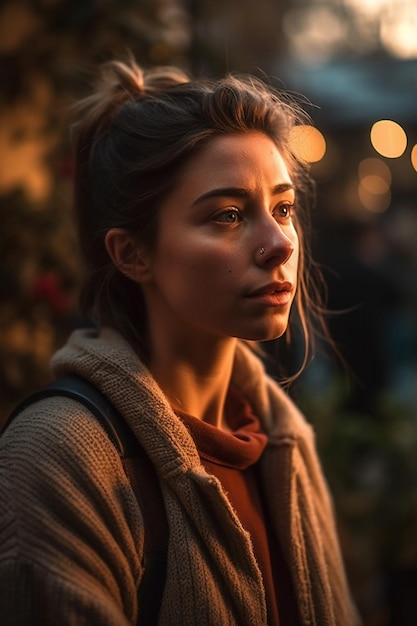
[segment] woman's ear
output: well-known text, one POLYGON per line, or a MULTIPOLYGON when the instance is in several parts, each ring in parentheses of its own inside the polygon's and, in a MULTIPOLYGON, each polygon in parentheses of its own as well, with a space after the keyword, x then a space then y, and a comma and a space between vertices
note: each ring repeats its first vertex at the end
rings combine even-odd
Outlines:
POLYGON ((151 274, 150 269, 150 255, 143 247, 139 245, 133 236, 126 230, 118 228, 112 228, 106 233, 105 240, 105 245, 108 253, 113 263, 121 273, 137 283, 144 283, 149 282, 151 274))

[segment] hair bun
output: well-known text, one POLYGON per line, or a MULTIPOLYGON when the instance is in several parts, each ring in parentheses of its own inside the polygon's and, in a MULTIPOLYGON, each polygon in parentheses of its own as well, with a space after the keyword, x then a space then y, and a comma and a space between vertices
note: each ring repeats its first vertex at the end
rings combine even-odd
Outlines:
MULTIPOLYGON (((144 71, 136 62, 131 54, 126 61, 110 61, 101 65, 99 78, 94 93, 81 100, 74 106, 73 111, 80 119, 85 131, 92 130, 99 131, 113 116, 116 111, 127 101, 138 101, 144 96, 158 94, 173 86, 189 82, 190 78, 180 69, 168 66, 155 67, 144 71)), ((73 127, 74 134, 81 130, 79 121, 73 127)))
POLYGON ((127 63, 119 61, 111 61, 102 65, 101 70, 99 88, 104 96, 105 93, 111 99, 113 96, 117 101, 121 95, 123 99, 134 98, 139 96, 145 92, 144 71, 132 60, 127 63))
POLYGON ((118 95, 122 96, 127 99, 131 98, 135 99, 142 95, 155 94, 165 90, 176 85, 189 82, 190 78, 183 71, 178 68, 169 66, 164 66, 154 67, 150 69, 144 70, 138 65, 131 55, 126 62, 118 61, 110 61, 102 66, 101 77, 102 86, 104 87, 107 94, 114 97, 118 100, 118 95))

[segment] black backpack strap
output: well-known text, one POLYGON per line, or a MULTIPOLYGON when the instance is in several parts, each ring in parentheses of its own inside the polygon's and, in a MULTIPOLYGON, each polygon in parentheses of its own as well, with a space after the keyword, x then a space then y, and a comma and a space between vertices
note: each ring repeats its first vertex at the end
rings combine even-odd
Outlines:
POLYGON ((14 410, 6 423, 5 428, 13 420, 16 415, 30 405, 42 399, 53 396, 60 395, 79 401, 94 414, 104 428, 120 455, 122 459, 137 455, 140 447, 138 441, 125 421, 105 395, 91 383, 79 376, 72 375, 57 379, 24 399, 14 410))
POLYGON ((71 375, 56 380, 25 398, 12 412, 4 427, 3 431, 20 412, 37 401, 54 396, 63 396, 79 401, 98 419, 116 448, 122 460, 126 473, 139 504, 142 508, 145 525, 145 535, 144 574, 138 592, 140 612, 138 622, 142 626, 154 626, 157 622, 165 584, 168 534, 168 527, 161 493, 155 470, 142 447, 125 421, 117 410, 104 394, 91 383, 79 376, 71 375), (141 475, 141 481, 137 475, 138 470, 141 475))

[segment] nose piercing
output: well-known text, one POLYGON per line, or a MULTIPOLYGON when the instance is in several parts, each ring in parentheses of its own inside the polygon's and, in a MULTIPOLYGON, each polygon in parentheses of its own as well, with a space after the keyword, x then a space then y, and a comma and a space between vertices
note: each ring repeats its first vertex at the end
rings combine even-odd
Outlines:
POLYGON ((259 250, 259 254, 262 255, 265 253, 265 248, 263 247, 262 246, 259 250))

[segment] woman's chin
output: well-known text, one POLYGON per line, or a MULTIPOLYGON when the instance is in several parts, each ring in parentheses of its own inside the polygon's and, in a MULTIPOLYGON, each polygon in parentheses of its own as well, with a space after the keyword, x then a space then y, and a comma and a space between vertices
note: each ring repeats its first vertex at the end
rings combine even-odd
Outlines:
POLYGON ((250 331, 236 335, 238 338, 250 341, 262 342, 271 341, 278 339, 284 335, 287 329, 288 325, 286 324, 284 325, 280 325, 273 328, 264 328, 254 329, 250 331))

